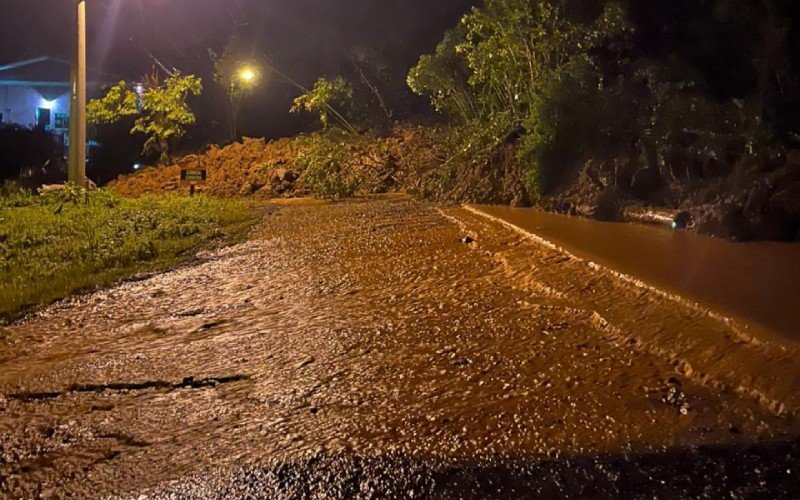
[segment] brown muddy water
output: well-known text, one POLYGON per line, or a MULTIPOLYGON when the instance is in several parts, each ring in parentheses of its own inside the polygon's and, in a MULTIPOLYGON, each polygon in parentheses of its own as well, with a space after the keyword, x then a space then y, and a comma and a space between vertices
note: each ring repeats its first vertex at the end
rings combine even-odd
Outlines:
POLYGON ((0 330, 0 497, 297 498, 629 498, 746 497, 797 498, 800 493, 800 426, 794 416, 800 409, 800 354, 789 344, 750 338, 730 323, 529 238, 474 212, 395 199, 324 205, 283 205, 268 215, 248 243, 200 255, 193 265, 62 302, 0 330))
POLYGON ((633 223, 608 223, 526 209, 492 206, 477 206, 478 210, 538 236, 583 259, 587 259, 661 289, 695 301, 719 314, 738 318, 748 325, 756 325, 800 342, 800 244, 767 242, 736 243, 686 232, 633 223))

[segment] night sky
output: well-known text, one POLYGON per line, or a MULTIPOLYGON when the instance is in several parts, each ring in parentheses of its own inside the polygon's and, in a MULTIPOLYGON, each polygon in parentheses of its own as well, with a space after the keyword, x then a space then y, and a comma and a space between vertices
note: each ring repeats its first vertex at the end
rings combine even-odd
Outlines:
MULTIPOLYGON (((155 61, 209 78, 211 70, 208 50, 221 51, 231 33, 238 30, 252 47, 253 55, 267 60, 301 82, 309 84, 322 75, 333 76, 349 63, 349 54, 358 47, 378 48, 400 72, 407 71, 420 54, 432 50, 445 30, 455 25, 460 17, 476 0, 89 0, 89 65, 126 79, 134 79, 148 71, 155 61)), ((0 64, 42 55, 68 58, 71 36, 71 2, 67 0, 1 0, 0 15, 4 21, 0 36, 0 64)), ((245 132, 270 136, 292 133, 304 125, 296 118, 285 117, 286 107, 295 91, 274 82, 265 82, 263 94, 251 102, 252 111, 242 125, 245 132), (263 120, 268 115, 282 119, 263 120)))

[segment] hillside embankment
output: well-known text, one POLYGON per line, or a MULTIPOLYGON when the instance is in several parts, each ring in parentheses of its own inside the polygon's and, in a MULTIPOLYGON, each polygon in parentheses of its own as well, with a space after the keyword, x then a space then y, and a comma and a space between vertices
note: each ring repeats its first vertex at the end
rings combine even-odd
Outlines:
POLYGON ((643 143, 624 156, 589 159, 562 175, 563 179, 545 195, 533 195, 526 181, 525 166, 517 159, 515 137, 496 146, 491 154, 474 161, 455 160, 445 131, 431 127, 397 126, 389 134, 333 140, 322 134, 270 141, 249 139, 223 147, 212 146, 202 154, 186 156, 170 166, 149 168, 113 181, 110 186, 125 197, 186 190, 180 183, 180 169, 207 169, 209 182, 200 189, 210 195, 224 197, 256 196, 265 198, 310 196, 337 198, 358 194, 404 191, 418 198, 448 203, 489 203, 539 207, 543 209, 604 220, 640 219, 671 224, 683 229, 734 240, 759 240, 800 241, 800 154, 795 151, 774 152, 768 155, 680 150, 656 151, 643 143))

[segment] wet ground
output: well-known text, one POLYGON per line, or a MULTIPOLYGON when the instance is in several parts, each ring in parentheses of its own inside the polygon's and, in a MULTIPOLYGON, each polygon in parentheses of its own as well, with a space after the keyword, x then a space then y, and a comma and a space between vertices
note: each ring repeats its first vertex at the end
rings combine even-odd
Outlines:
POLYGON ((201 255, 194 265, 61 303, 0 333, 0 495, 9 497, 124 496, 228 498, 367 497, 662 497, 791 498, 800 495, 800 427, 796 422, 798 373, 795 347, 746 335, 736 326, 674 298, 624 280, 472 212, 394 199, 319 206, 287 205, 272 211, 249 243, 201 255))
POLYGON ((476 208, 489 216, 501 219, 558 245, 575 255, 598 263, 700 303, 722 315, 740 318, 757 328, 800 342, 800 317, 796 307, 800 300, 800 245, 794 243, 764 242, 735 243, 686 231, 672 231, 659 227, 644 224, 605 222, 526 209, 497 206, 483 206, 476 208))

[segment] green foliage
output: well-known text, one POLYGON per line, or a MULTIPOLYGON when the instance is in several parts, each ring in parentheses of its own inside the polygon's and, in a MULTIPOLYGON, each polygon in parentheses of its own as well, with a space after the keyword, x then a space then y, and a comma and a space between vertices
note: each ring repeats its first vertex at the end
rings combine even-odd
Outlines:
POLYGON ((423 55, 416 66, 410 70, 407 80, 409 87, 417 94, 429 98, 435 110, 464 122, 476 117, 478 108, 478 93, 468 84, 469 72, 466 62, 462 56, 457 53, 457 47, 463 40, 463 29, 457 29, 446 33, 443 41, 439 43, 434 53, 429 55, 423 55))
POLYGON ((83 191, 77 188, 38 197, 29 195, 26 203, 0 203, 0 315, 13 315, 22 308, 51 301, 87 287, 107 284, 142 270, 174 264, 183 253, 203 242, 218 238, 246 226, 250 220, 249 207, 244 202, 219 200, 202 197, 152 196, 134 200, 121 198, 107 190, 83 191))
POLYGON ((187 102, 188 97, 200 95, 202 91, 202 80, 194 75, 183 76, 178 72, 168 77, 162 84, 154 77, 148 78, 140 95, 125 82, 120 82, 110 88, 102 98, 93 100, 87 106, 89 123, 98 124, 112 123, 128 117, 137 117, 131 130, 131 134, 138 133, 144 134, 147 139, 144 146, 144 152, 159 154, 161 163, 169 162, 169 141, 181 138, 186 132, 186 128, 195 124, 196 119, 187 102))
POLYGON ((40 189, 40 196, 35 196, 31 191, 11 186, 0 189, 0 209, 49 206, 55 207, 56 209, 63 208, 63 205, 90 204, 112 208, 120 202, 119 196, 111 190, 97 190, 91 191, 84 187, 70 182, 58 189, 48 190, 40 189))
POLYGON ((549 85, 523 122, 523 126, 527 133, 520 140, 517 156, 527 168, 527 181, 530 192, 535 196, 549 191, 558 186, 580 161, 590 156, 613 156, 618 150, 631 147, 642 133, 644 116, 640 107, 630 97, 635 91, 635 87, 622 80, 617 80, 605 85, 596 69, 587 58, 579 58, 564 66, 563 70, 549 85))
MULTIPOLYGON (((416 93, 429 96, 435 108, 459 122, 451 136, 451 163, 482 165, 512 131, 522 129, 531 132, 522 158, 529 160, 532 193, 538 192, 540 183, 538 161, 548 155, 540 148, 556 137, 551 124, 540 124, 538 114, 547 113, 550 119, 560 119, 563 115, 555 111, 549 103, 555 88, 571 66, 586 60, 586 54, 598 44, 624 28, 613 6, 596 22, 584 23, 573 21, 567 17, 567 1, 487 0, 484 6, 475 8, 463 18, 459 30, 448 33, 434 54, 422 57, 418 65, 409 74, 409 84, 416 93)), ((591 80, 599 80, 593 74, 591 80)))
POLYGON ((331 128, 325 132, 312 135, 301 139, 299 150, 293 163, 295 167, 303 172, 301 179, 316 197, 326 199, 338 199, 350 197, 355 193, 359 186, 360 180, 357 164, 359 154, 358 147, 358 137, 344 132, 336 128, 331 128))
POLYGON ((43 191, 40 198, 41 204, 57 204, 61 205, 66 204, 76 204, 82 202, 89 203, 89 193, 85 187, 69 182, 63 188, 51 191, 43 191))
POLYGON ((301 172, 299 186, 319 198, 336 200, 352 196, 357 193, 384 193, 398 186, 398 163, 396 143, 389 139, 368 135, 353 134, 336 127, 329 128, 297 140, 298 152, 292 163, 293 169, 301 172))
POLYGON ((139 106, 139 99, 134 90, 130 88, 126 82, 120 81, 115 85, 107 89, 106 93, 103 97, 96 99, 92 99, 87 105, 87 113, 88 121, 94 125, 113 123, 129 116, 135 116, 140 113, 139 106))
POLYGON ((18 183, 11 181, 6 181, 2 184, 0 184, 0 209, 7 208, 21 207, 28 206, 33 203, 34 198, 29 190, 24 190, 18 183))
POLYGON ((353 88, 342 76, 331 80, 321 77, 308 92, 296 98, 290 111, 295 112, 305 111, 318 114, 322 124, 325 128, 330 124, 331 116, 342 126, 356 134, 355 129, 337 108, 347 106, 353 97, 353 88))
POLYGON ((684 65, 675 60, 657 63, 650 60, 641 60, 633 66, 635 78, 648 86, 648 100, 642 125, 645 133, 659 145, 684 143, 691 137, 691 141, 710 147, 733 147, 737 150, 751 152, 771 142, 774 136, 762 120, 763 111, 758 98, 720 100, 708 98, 700 87, 701 78, 684 65))
POLYGON ((642 140, 652 142, 659 151, 674 145, 703 144, 706 149, 748 151, 770 142, 770 132, 763 126, 758 99, 713 99, 696 71, 679 60, 650 60, 635 56, 635 26, 629 21, 625 2, 554 0, 488 0, 463 17, 460 29, 448 33, 433 54, 423 56, 410 73, 407 81, 414 92, 429 97, 435 108, 450 118, 449 160, 441 166, 442 189, 454 189, 459 183, 472 182, 469 191, 480 193, 492 189, 485 182, 487 163, 508 137, 516 137, 517 158, 524 168, 529 194, 532 199, 557 187, 587 158, 630 154, 642 140))
POLYGON ((514 199, 525 198, 525 194, 511 193, 502 187, 506 174, 502 160, 498 161, 498 151, 502 146, 507 133, 511 126, 507 115, 498 114, 491 117, 491 121, 472 119, 451 130, 444 141, 444 149, 448 157, 439 167, 427 173, 420 183, 427 197, 449 202, 456 201, 496 203, 508 203, 514 199))
POLYGON ((470 72, 469 83, 478 90, 485 112, 492 113, 507 113, 516 121, 522 120, 525 114, 541 95, 562 66, 575 55, 589 48, 591 33, 589 27, 571 22, 564 15, 565 1, 488 0, 483 8, 476 8, 461 21, 465 29, 464 41, 456 46, 456 51, 465 58, 470 72))

